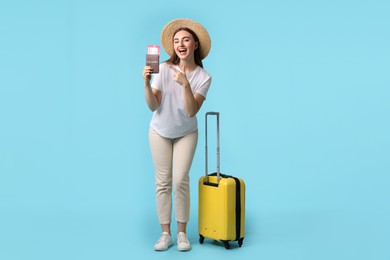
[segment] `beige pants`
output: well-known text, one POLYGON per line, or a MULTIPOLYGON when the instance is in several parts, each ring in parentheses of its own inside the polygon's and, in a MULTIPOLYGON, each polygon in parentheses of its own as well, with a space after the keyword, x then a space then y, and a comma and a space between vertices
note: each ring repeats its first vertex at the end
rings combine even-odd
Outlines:
POLYGON ((190 205, 190 182, 189 173, 198 141, 198 131, 194 132, 182 137, 173 139, 162 137, 151 128, 149 129, 149 141, 155 170, 156 188, 156 200, 158 217, 160 224, 168 224, 171 222, 172 202, 172 188, 173 186, 176 221, 183 223, 187 223, 189 219, 190 205))

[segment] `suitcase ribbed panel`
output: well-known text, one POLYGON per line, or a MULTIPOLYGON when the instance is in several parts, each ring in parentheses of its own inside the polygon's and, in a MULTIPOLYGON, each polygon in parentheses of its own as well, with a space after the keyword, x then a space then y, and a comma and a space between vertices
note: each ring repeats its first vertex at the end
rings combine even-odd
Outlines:
MULTIPOLYGON (((234 179, 230 178, 223 178, 221 179, 218 187, 204 184, 205 177, 202 177, 199 181, 199 234, 205 237, 217 240, 223 240, 230 241, 237 240, 236 231, 236 183, 234 179)), ((242 209, 241 212, 241 225, 240 237, 243 237, 244 231, 244 222, 243 224, 244 217, 242 209)), ((216 183, 217 178, 214 176, 209 176, 209 182, 216 183)), ((241 198, 241 205, 243 205, 243 201, 241 198)))

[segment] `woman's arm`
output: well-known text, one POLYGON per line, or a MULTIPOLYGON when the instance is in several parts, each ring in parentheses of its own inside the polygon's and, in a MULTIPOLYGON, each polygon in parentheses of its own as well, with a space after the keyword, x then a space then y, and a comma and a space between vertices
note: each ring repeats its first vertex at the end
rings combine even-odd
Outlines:
POLYGON ((148 106, 151 111, 154 111, 158 109, 160 105, 162 96, 160 91, 156 89, 152 89, 150 82, 151 78, 152 68, 149 66, 145 66, 143 70, 144 85, 145 93, 145 98, 148 106))
POLYGON ((200 109, 205 99, 201 94, 196 93, 192 93, 192 90, 187 78, 185 74, 180 72, 172 66, 169 67, 174 71, 174 80, 182 86, 183 90, 184 108, 188 116, 191 117, 195 116, 200 109))
POLYGON ((195 116, 200 109, 205 99, 201 94, 195 93, 193 95, 191 88, 189 84, 185 86, 183 86, 184 96, 184 107, 189 117, 191 117, 195 116))

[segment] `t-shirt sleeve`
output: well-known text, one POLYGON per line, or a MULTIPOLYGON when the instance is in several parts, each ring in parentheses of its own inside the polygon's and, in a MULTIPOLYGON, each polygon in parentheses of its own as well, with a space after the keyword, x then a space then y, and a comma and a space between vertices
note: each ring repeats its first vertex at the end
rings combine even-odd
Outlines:
POLYGON ((196 89, 195 93, 199 93, 200 94, 206 99, 207 94, 211 84, 211 81, 212 79, 210 75, 200 87, 196 89))

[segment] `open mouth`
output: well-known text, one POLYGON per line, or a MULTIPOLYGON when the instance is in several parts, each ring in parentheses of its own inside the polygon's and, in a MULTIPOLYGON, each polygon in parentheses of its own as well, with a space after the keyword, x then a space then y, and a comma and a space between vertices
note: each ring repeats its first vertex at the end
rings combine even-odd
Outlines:
POLYGON ((183 55, 184 54, 186 53, 187 49, 183 48, 179 48, 181 49, 178 49, 179 53, 183 55))

